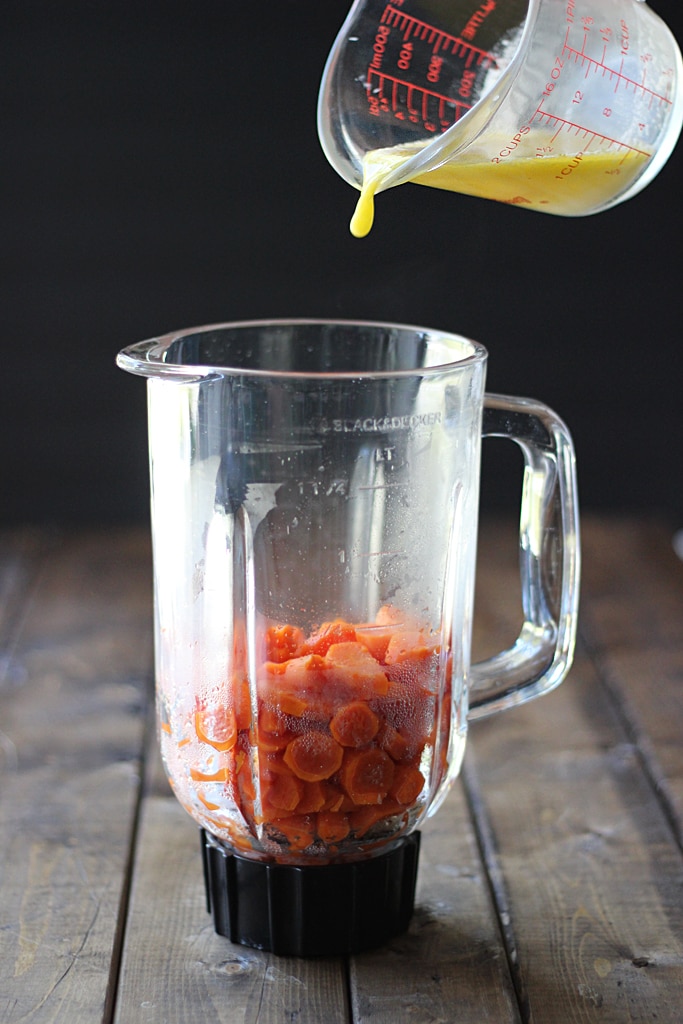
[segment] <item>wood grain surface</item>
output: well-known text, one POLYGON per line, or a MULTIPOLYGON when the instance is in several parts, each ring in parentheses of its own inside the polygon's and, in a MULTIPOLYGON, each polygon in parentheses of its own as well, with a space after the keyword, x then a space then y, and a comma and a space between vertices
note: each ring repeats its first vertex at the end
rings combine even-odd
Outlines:
MULTIPOLYGON (((666 524, 588 517, 583 524, 583 581, 578 654, 567 682, 545 698, 472 725, 464 771, 444 805, 424 828, 415 915, 408 931, 384 948, 347 959, 285 959, 234 945, 215 934, 206 910, 197 829, 172 796, 160 765, 153 721, 150 547, 145 531, 97 531, 76 535, 23 530, 0 534, 0 1020, 4 1024, 198 1024, 210 1020, 227 1024, 578 1024, 681 1023, 683 990, 683 567, 673 554, 666 524)), ((475 656, 484 657, 512 642, 520 624, 515 525, 485 521, 480 536, 475 633, 475 656)))

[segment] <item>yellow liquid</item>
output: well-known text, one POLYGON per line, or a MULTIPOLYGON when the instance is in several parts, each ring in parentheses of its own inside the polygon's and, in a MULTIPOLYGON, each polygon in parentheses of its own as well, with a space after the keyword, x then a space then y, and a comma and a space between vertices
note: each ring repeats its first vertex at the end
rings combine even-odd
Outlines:
MULTIPOLYGON (((411 179, 417 183, 550 213, 568 216, 587 214, 599 208, 628 187, 650 159, 649 154, 629 151, 626 156, 618 152, 588 152, 571 156, 508 157, 499 163, 452 161, 411 179)), ((364 163, 364 180, 361 192, 350 226, 351 233, 358 238, 368 235, 374 220, 374 197, 390 173, 406 161, 409 154, 398 147, 368 153, 364 163)))

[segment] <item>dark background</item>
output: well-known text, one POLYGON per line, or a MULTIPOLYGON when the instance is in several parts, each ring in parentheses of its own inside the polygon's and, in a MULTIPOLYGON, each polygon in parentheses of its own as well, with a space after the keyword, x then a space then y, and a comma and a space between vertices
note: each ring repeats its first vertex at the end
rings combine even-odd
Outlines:
MULTIPOLYGON (((285 0, 202 2, 40 2, 4 0, 0 33, 2 108, 0 425, 2 441, 0 522, 145 522, 148 498, 144 383, 115 368, 115 353, 126 344, 178 328, 216 321, 275 316, 319 316, 400 320, 461 332, 482 341, 490 350, 489 389, 540 398, 560 411, 575 435, 583 508, 664 513, 679 525, 683 522, 683 432, 680 395, 683 362, 680 321, 683 280, 680 269, 682 144, 653 184, 632 201, 591 219, 562 219, 410 185, 380 196, 376 226, 366 241, 353 240, 347 229, 356 194, 328 165, 318 144, 315 119, 320 72, 351 0, 285 0)), ((484 507, 496 509, 517 486, 518 460, 486 442, 484 507)), ((654 7, 681 40, 683 17, 678 0, 656 0, 654 7)))

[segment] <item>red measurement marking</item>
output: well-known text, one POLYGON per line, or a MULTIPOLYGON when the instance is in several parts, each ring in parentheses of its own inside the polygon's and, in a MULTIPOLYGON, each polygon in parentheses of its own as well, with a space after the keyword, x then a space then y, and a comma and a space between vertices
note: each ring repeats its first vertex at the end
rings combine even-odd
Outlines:
POLYGON ((551 144, 564 130, 589 140, 588 146, 595 140, 601 145, 606 143, 608 148, 613 146, 649 157, 652 152, 629 145, 618 139, 611 137, 580 124, 543 110, 541 104, 527 123, 531 124, 537 119, 548 126, 553 126, 557 128, 550 140, 551 144))
POLYGON ((403 40, 407 41, 413 37, 432 46, 435 55, 442 49, 448 50, 457 57, 466 57, 468 68, 474 62, 478 66, 483 65, 496 66, 495 57, 489 52, 474 46, 461 38, 445 32, 390 5, 384 9, 380 22, 396 29, 403 33, 403 40))
POLYGON ((423 88, 398 77, 373 70, 368 70, 367 93, 389 100, 394 113, 406 110, 407 116, 415 118, 421 117, 424 122, 429 121, 429 105, 433 103, 436 107, 436 120, 444 127, 456 122, 467 110, 471 109, 471 105, 438 92, 423 88))
POLYGON ((605 49, 601 60, 590 56, 584 52, 585 39, 580 51, 573 47, 568 43, 569 33, 568 27, 562 52, 562 56, 568 56, 577 65, 585 67, 585 79, 591 74, 601 74, 603 78, 607 76, 610 81, 614 79, 614 93, 622 86, 627 89, 631 86, 634 91, 639 91, 644 95, 650 96, 650 107, 654 101, 671 105, 672 101, 670 97, 658 93, 644 84, 644 80, 639 82, 623 74, 623 57, 617 70, 604 62, 605 54, 605 49))

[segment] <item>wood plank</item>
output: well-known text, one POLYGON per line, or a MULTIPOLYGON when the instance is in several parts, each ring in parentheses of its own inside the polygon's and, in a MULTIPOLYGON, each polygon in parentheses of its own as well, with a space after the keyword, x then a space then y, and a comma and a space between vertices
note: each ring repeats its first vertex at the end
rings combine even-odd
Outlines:
POLYGON ((460 783, 456 784, 443 805, 423 829, 415 915, 407 933, 384 948, 351 958, 351 985, 353 1020, 359 1024, 394 1024, 398 1021, 425 1024, 458 1020, 458 1024, 480 1024, 484 1021, 514 1024, 520 1020, 498 921, 460 783))
POLYGON ((584 579, 589 596, 582 613, 582 635, 588 645, 631 739, 638 745, 654 785, 668 813, 679 842, 683 847, 683 745, 680 738, 683 720, 683 565, 674 553, 671 541, 673 531, 662 523, 592 520, 585 532, 584 579))
POLYGON ((669 648, 680 649, 683 642, 683 564, 675 555, 672 545, 673 530, 659 520, 605 518, 591 516, 584 519, 582 543, 584 591, 590 594, 590 603, 582 611, 584 638, 593 646, 616 649, 669 648))
POLYGON ((4 852, 0 865, 0 1019, 8 1024, 16 1021, 90 1023, 107 1018, 111 962, 116 961, 120 906, 125 900, 128 864, 138 802, 145 716, 149 697, 151 619, 149 545, 147 534, 110 531, 58 539, 43 561, 35 587, 25 588, 22 612, 14 616, 8 676, 14 683, 2 693, 2 730, 13 756, 0 767, 0 844, 4 852))
POLYGON ((655 791, 667 814, 679 844, 683 849, 683 646, 680 650, 662 650, 658 648, 648 648, 640 650, 611 650, 600 657, 601 674, 608 684, 629 736, 638 748, 655 791))
POLYGON ((47 531, 26 528, 22 529, 0 531, 0 693, 21 683, 22 679, 20 669, 12 660, 12 654, 22 617, 26 611, 31 591, 35 585, 44 558, 54 541, 47 531))
MULTIPOLYGON (((569 678, 554 694, 472 727, 466 776, 483 838, 489 836, 488 855, 491 878, 501 906, 510 906, 510 954, 517 967, 517 985, 526 1018, 536 1024, 557 1024, 559 1006, 564 1020, 621 1024, 638 1020, 679 1021, 683 997, 683 909, 680 898, 683 864, 668 818, 643 767, 642 752, 635 746, 600 675, 601 664, 581 651, 569 678)), ((494 533, 493 543, 481 545, 480 604, 488 630, 497 625, 505 636, 518 621, 516 563, 500 546, 500 535, 494 533)), ((605 548, 598 528, 593 535, 602 552, 601 575, 605 581, 621 574, 623 590, 638 588, 639 578, 622 573, 626 554, 643 543, 637 527, 631 526, 627 546, 605 548)), ((654 572, 644 588, 657 642, 669 648, 675 640, 667 620, 676 598, 667 587, 660 601, 654 572)), ((594 582, 589 575, 583 598, 583 615, 591 615, 594 582)), ((631 655, 642 641, 643 632, 630 636, 631 655)), ((611 642, 621 640, 623 626, 612 630, 611 642)), ((590 543, 592 522, 583 527, 590 543)))
POLYGON ((118 1024, 204 1024, 208 1020, 221 1024, 282 1024, 283 1020, 305 1024, 345 1024, 349 1020, 344 963, 336 958, 308 960, 275 956, 232 943, 215 933, 205 902, 198 830, 174 799, 154 796, 144 800, 115 1019, 118 1024))
POLYGON ((678 1023, 683 1002, 683 908, 680 899, 683 864, 666 819, 645 776, 636 749, 628 743, 617 722, 609 723, 610 712, 590 666, 579 662, 570 682, 539 702, 507 713, 507 718, 475 725, 468 761, 481 811, 495 838, 496 866, 511 913, 520 989, 534 1022, 556 1022, 559 1005, 572 1021, 592 1021, 599 1007, 601 1023, 645 1019, 659 1001, 674 1000, 675 1013, 662 1007, 657 1020, 678 1023))

